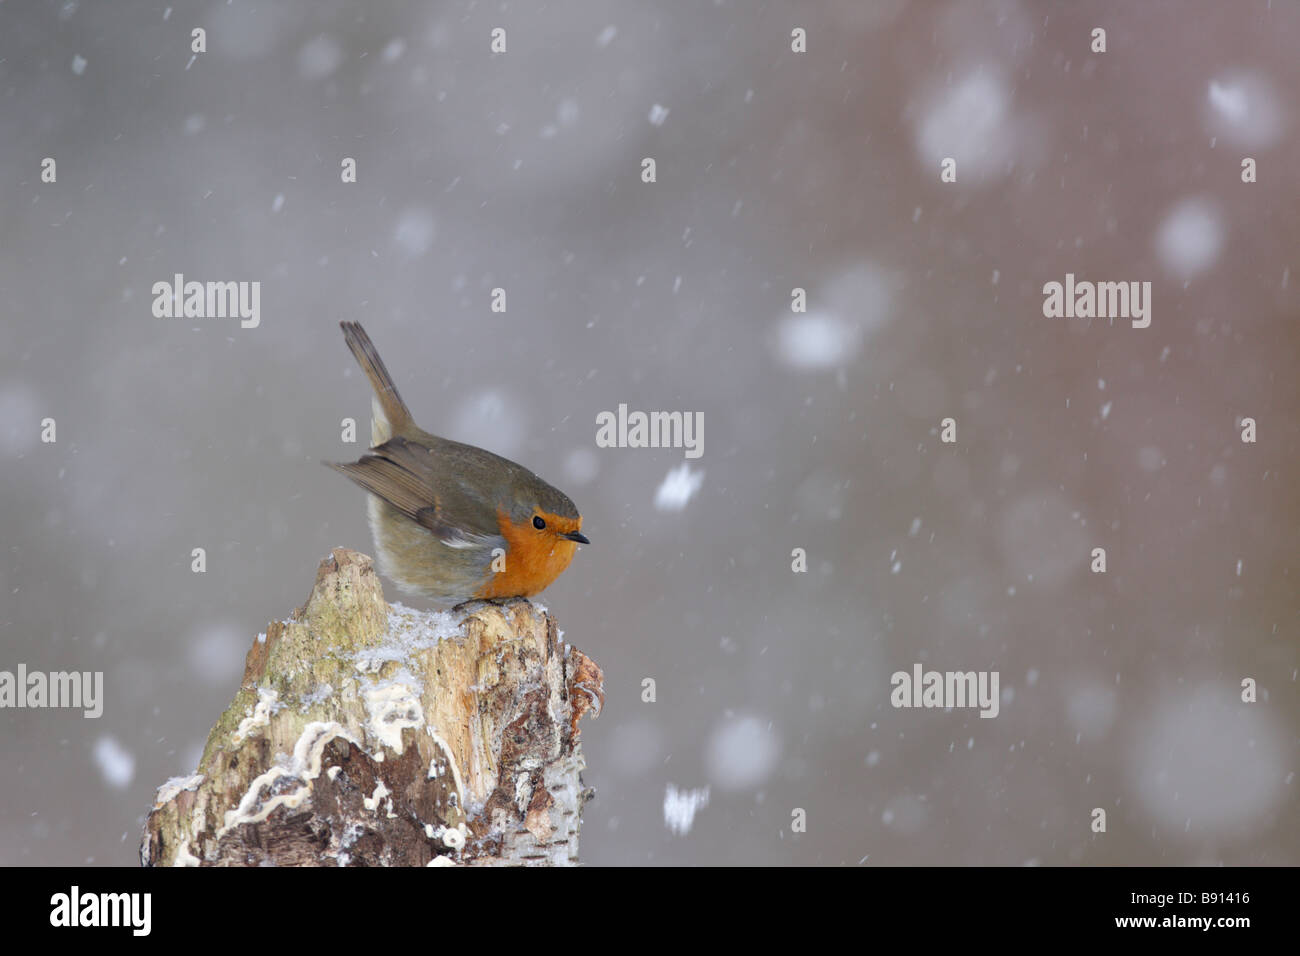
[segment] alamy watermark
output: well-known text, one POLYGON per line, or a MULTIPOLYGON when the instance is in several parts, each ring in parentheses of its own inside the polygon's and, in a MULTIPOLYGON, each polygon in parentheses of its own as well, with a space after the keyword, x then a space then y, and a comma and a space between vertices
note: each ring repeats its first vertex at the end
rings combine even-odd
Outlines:
POLYGON ((216 318, 239 317, 241 328, 256 328, 260 323, 260 281, 185 281, 183 274, 176 273, 172 282, 160 281, 154 283, 151 290, 154 297, 151 314, 158 318, 216 318))
POLYGON ((93 927, 116 927, 129 928, 134 936, 148 936, 151 931, 151 892, 98 893, 81 891, 79 885, 72 885, 68 893, 56 893, 50 897, 50 926, 60 928, 93 927))
POLYGON ((596 443, 599 448, 683 448, 686 459, 700 458, 703 453, 703 412, 655 411, 650 413, 634 410, 629 413, 627 404, 619 404, 617 412, 601 411, 596 416, 597 431, 596 443))
POLYGON ((896 708, 933 708, 942 709, 979 707, 981 718, 996 718, 1000 707, 999 683, 999 671, 982 671, 952 672, 924 671, 921 663, 915 663, 911 672, 897 671, 891 677, 891 705, 896 708))
POLYGON ((56 672, 28 671, 26 664, 19 664, 16 673, 6 670, 0 671, 0 708, 64 708, 83 709, 83 717, 91 719, 99 718, 103 711, 103 672, 56 672))
POLYGON ((1148 328, 1151 323, 1151 281, 1106 282, 1076 281, 1073 273, 1066 273, 1065 282, 1050 281, 1043 285, 1044 302, 1042 308, 1045 318, 1131 318, 1133 328, 1148 328))

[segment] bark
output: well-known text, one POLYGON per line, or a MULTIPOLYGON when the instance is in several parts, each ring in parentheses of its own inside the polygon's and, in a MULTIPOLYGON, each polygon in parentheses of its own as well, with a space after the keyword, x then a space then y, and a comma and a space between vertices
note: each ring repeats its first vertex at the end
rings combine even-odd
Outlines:
POLYGON ((603 676, 592 660, 559 640, 554 618, 525 599, 464 605, 451 612, 422 612, 386 603, 370 557, 338 548, 320 566, 310 599, 286 621, 272 622, 251 646, 240 691, 210 733, 196 774, 160 786, 145 825, 141 856, 143 865, 200 865, 413 866, 467 864, 561 864, 577 862, 582 805, 592 796, 583 786, 578 720, 603 704, 603 676))

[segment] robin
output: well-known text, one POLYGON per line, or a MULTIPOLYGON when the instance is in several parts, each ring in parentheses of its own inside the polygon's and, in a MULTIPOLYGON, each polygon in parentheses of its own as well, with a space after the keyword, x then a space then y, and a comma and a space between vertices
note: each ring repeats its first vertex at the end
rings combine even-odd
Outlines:
POLYGON ((521 465, 479 448, 435 436, 417 426, 367 333, 358 322, 341 322, 344 339, 373 386, 371 451, 353 463, 324 462, 369 491, 368 515, 381 572, 404 590, 448 607, 471 600, 534 595, 544 590, 568 567, 579 545, 590 542, 581 532, 582 518, 570 498, 521 465))

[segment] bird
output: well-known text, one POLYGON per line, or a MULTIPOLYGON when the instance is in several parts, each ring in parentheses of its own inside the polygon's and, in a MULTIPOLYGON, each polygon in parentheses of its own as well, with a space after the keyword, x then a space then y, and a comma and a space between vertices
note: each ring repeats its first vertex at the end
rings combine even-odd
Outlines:
POLYGON ((580 545, 591 543, 581 530, 583 518, 569 497, 521 465, 478 447, 438 437, 417 426, 368 334, 358 322, 340 322, 346 343, 373 387, 371 449, 354 463, 321 462, 346 476, 368 492, 368 514, 379 570, 406 594, 421 596, 441 607, 453 607, 470 601, 530 597, 546 589, 571 563, 580 545))

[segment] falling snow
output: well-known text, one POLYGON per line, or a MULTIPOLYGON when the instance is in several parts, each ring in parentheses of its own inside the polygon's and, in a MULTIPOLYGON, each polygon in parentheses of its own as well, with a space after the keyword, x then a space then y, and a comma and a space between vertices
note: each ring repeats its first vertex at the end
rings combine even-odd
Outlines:
POLYGON ((691 790, 678 790, 671 782, 666 788, 663 804, 663 815, 665 826, 676 835, 681 836, 690 832, 694 824, 697 813, 709 804, 709 787, 691 790))
POLYGON ((654 505, 657 510, 667 512, 682 511, 703 485, 704 471, 693 471, 688 463, 682 463, 667 474, 655 492, 654 505))
MULTIPOLYGON (((365 454, 371 410, 366 385, 337 339, 338 320, 365 322, 421 427, 514 460, 571 497, 592 540, 542 595, 564 637, 605 668, 608 716, 582 727, 583 756, 601 795, 583 811, 582 858, 601 864, 871 865, 1296 865, 1294 518, 1295 211, 1300 21, 1278 0, 1197 7, 1115 4, 1098 23, 1081 5, 979 4, 799 4, 808 52, 791 50, 789 10, 775 5, 392 5, 382 10, 234 0, 206 5, 201 22, 169 6, 108 14, 88 3, 6 4, 0 39, 7 169, 0 412, 3 662, 105 672, 103 720, 57 711, 13 715, 4 738, 24 776, 0 785, 0 829, 13 862, 134 864, 139 818, 156 783, 197 764, 209 728, 282 617, 305 600, 317 559, 338 545, 374 553, 363 496, 315 463, 365 454), (1004 707, 996 718, 892 706, 890 675, 915 663, 941 671, 997 670, 1004 707), (622 404, 707 417, 708 454, 683 462, 680 449, 597 447, 594 418, 622 404), (199 282, 261 282, 263 322, 154 317, 152 287, 179 272, 199 282), (1043 286, 1068 274, 1093 283, 1151 283, 1150 322, 1043 316, 1043 286), (1088 810, 1109 806, 1111 833, 1091 834, 1088 810), (509 32, 508 53, 488 52, 496 26, 509 32), (808 832, 791 830, 792 808, 808 810, 808 832), (1089 49, 1100 22, 1110 49, 1089 49)), ((391 605, 398 638, 358 664, 395 660, 449 633, 391 605)), ((482 497, 485 534, 511 488, 482 497)))

